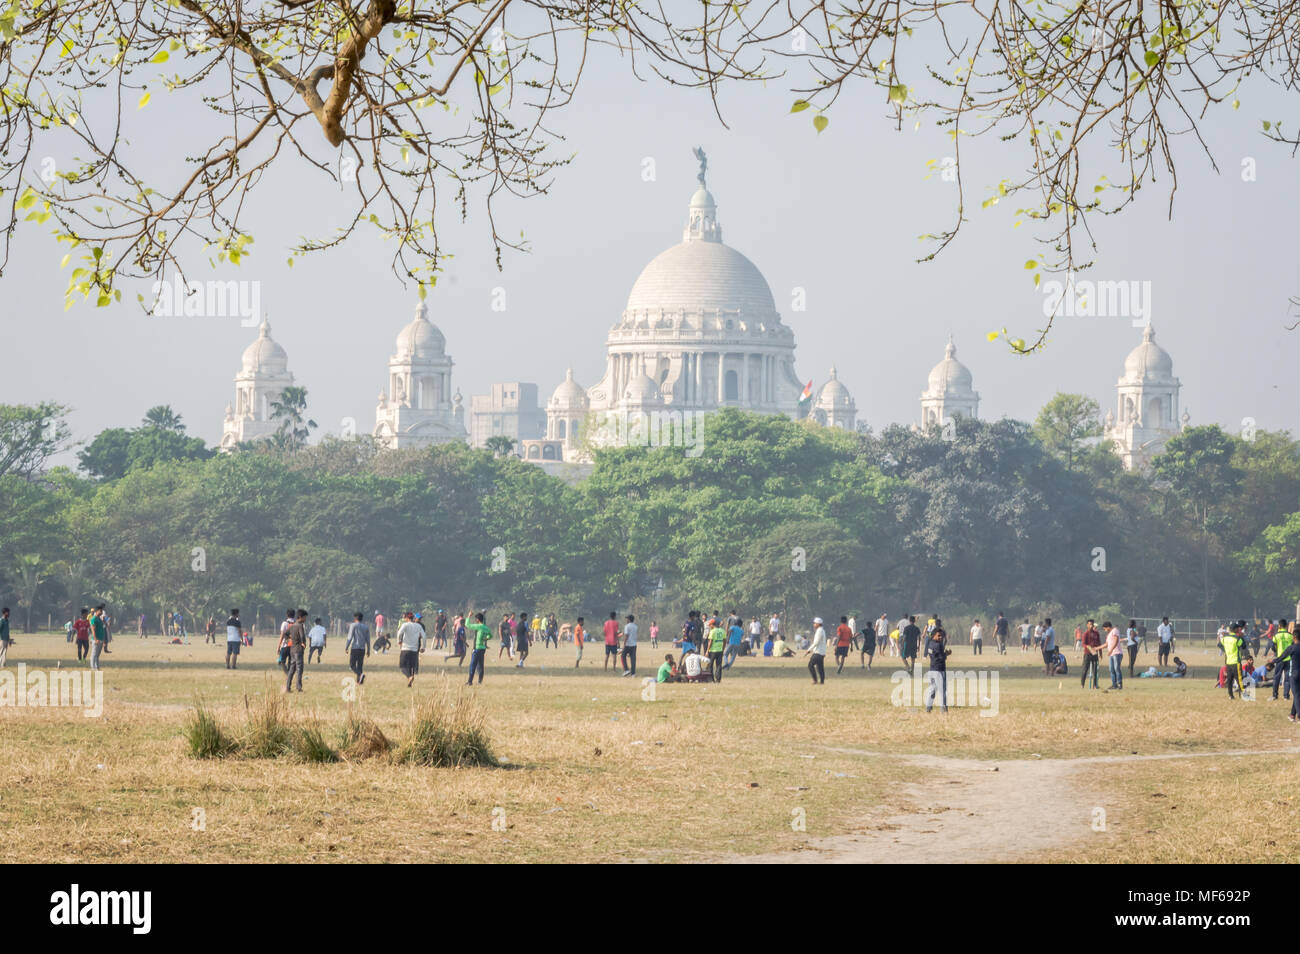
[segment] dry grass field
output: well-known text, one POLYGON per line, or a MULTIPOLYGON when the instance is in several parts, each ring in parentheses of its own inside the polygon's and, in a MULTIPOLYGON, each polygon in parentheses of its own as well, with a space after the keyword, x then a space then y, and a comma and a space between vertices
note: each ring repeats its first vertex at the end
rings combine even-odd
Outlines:
MULTIPOLYGON (((224 647, 121 636, 104 659, 105 711, 95 719, 73 709, 0 707, 0 783, 6 793, 3 862, 313 861, 440 862, 773 860, 778 861, 1289 861, 1285 838, 1252 840, 1219 826, 1223 803, 1288 810, 1300 738, 1283 702, 1230 702, 1213 684, 1218 652, 1180 651, 1196 671, 1189 680, 1128 680, 1123 692, 1081 691, 1077 676, 1044 678, 1034 656, 954 653, 952 669, 989 668, 999 675, 996 716, 968 707, 943 715, 891 704, 893 659, 867 673, 855 663, 814 688, 800 659, 739 659, 720 685, 664 685, 647 701, 640 683, 670 648, 641 647, 641 671, 635 680, 603 672, 596 646, 576 671, 571 648, 535 649, 522 671, 490 654, 486 682, 471 690, 499 768, 425 768, 378 757, 323 765, 279 758, 195 759, 181 732, 199 697, 231 732, 284 681, 269 641, 244 650, 236 672, 223 668, 224 647)), ((292 718, 317 721, 327 738, 336 738, 350 711, 373 720, 395 741, 407 730, 414 699, 461 691, 466 670, 427 653, 413 690, 398 673, 396 653, 369 658, 367 681, 349 704, 342 642, 332 640, 322 664, 308 666, 304 692, 287 699, 292 718)), ((8 662, 43 668, 78 665, 62 635, 18 636, 8 662)))

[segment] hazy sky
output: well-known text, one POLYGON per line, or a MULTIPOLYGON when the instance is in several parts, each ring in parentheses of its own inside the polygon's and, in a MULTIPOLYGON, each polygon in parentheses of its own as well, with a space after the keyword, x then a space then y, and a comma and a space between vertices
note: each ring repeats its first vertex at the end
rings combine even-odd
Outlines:
MULTIPOLYGON (((1028 338, 1042 322, 1042 299, 1022 265, 1039 254, 1028 228, 1010 229, 1010 209, 978 210, 985 186, 1017 171, 994 141, 964 145, 969 221, 962 236, 933 263, 914 262, 927 248, 916 236, 950 225, 956 191, 924 165, 951 152, 946 135, 929 127, 895 132, 873 90, 840 100, 825 133, 815 134, 808 113, 789 115, 791 96, 778 86, 732 89, 722 99, 730 129, 720 126, 705 95, 636 81, 617 62, 592 64, 575 104, 551 118, 576 160, 558 173, 549 196, 503 203, 496 212, 504 234, 527 233, 531 254, 507 253, 499 274, 475 206, 467 228, 446 219, 444 243, 458 254, 427 302, 455 362, 454 383, 468 399, 500 379, 536 382, 544 401, 571 365, 580 384, 593 385, 603 373, 605 336, 643 265, 679 240, 697 168, 690 148, 705 146, 725 241, 759 266, 797 340, 796 373, 821 385, 833 361, 871 427, 919 419, 918 398, 950 332, 982 398, 981 417, 1030 417, 1058 389, 1089 393, 1110 409, 1124 358, 1142 334, 1126 318, 1061 318, 1045 354, 1017 358, 984 334, 1003 325, 1028 338), (795 287, 807 291, 807 311, 790 310, 795 287), (506 311, 490 308, 496 287, 506 289, 506 311), (655 159, 656 181, 642 181, 644 158, 655 159)), ((1121 218, 1093 222, 1102 249, 1090 278, 1152 282, 1153 324, 1183 384, 1181 402, 1195 423, 1217 422, 1234 431, 1250 416, 1263 428, 1298 429, 1296 402, 1286 400, 1289 358, 1299 343, 1286 300, 1300 291, 1292 222, 1300 193, 1300 166, 1259 134, 1261 115, 1282 114, 1277 99, 1217 112, 1205 129, 1222 174, 1184 136, 1175 213, 1170 222, 1162 182, 1121 218), (1246 155, 1257 161, 1257 181, 1243 182, 1239 165, 1246 155)), ((242 350, 257 333, 231 319, 151 319, 133 301, 144 285, 123 288, 123 306, 63 308, 62 246, 30 226, 22 231, 0 287, 0 402, 55 400, 71 405, 79 439, 111 426, 133 426, 151 404, 170 403, 198 437, 216 443, 242 350)), ((256 193, 254 256, 234 275, 261 282, 262 304, 322 431, 336 431, 347 416, 368 432, 397 331, 410 319, 416 295, 389 271, 390 247, 371 238, 285 266, 289 243, 302 234, 325 234, 351 210, 336 185, 288 165, 256 193)), ((136 147, 150 150, 164 171, 200 146, 193 122, 149 107, 130 131, 136 147)))

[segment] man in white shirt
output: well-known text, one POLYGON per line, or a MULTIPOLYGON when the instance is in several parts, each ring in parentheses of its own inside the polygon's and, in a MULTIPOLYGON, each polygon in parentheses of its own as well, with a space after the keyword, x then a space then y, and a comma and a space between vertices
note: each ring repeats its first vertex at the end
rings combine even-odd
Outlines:
POLYGON ((813 621, 814 630, 812 638, 805 653, 809 657, 808 668, 814 684, 824 684, 825 678, 824 658, 827 650, 827 637, 821 617, 815 617, 813 621))
POLYGON ((701 681, 702 675, 702 663, 701 658, 697 653, 689 652, 682 658, 682 663, 684 667, 687 681, 690 682, 701 681))
POLYGON ((321 662, 327 638, 327 631, 320 618, 315 618, 313 626, 308 634, 309 645, 308 656, 308 662, 312 662, 312 655, 315 654, 317 662, 321 662))
POLYGON ((761 624, 756 616, 751 618, 748 629, 749 649, 751 653, 757 653, 762 643, 761 636, 761 624))
POLYGON ((877 647, 877 650, 883 655, 887 647, 890 622, 886 614, 882 613, 880 617, 876 620, 874 629, 877 647))
POLYGON ((633 615, 627 615, 623 631, 624 641, 621 657, 623 669, 623 676, 636 676, 636 659, 638 628, 633 615))
POLYGON ((228 669, 237 668, 238 657, 242 643, 242 625, 239 619, 239 609, 232 609, 231 614, 226 622, 227 636, 226 644, 227 648, 226 655, 226 665, 228 669))
POLYGON ((773 614, 769 620, 768 625, 769 634, 775 642, 779 638, 780 632, 780 621, 778 615, 773 614))
POLYGON ((983 631, 980 621, 976 619, 970 630, 970 637, 974 655, 982 654, 983 631))
POLYGON ((1174 632, 1167 616, 1162 618, 1162 622, 1157 628, 1159 642, 1158 647, 1158 666, 1163 667, 1168 665, 1169 657, 1174 644, 1174 632))
POLYGON ((407 686, 411 687, 418 670, 418 658, 424 636, 424 629, 414 621, 414 612, 408 611, 404 616, 404 620, 396 634, 399 650, 399 671, 408 678, 407 686))

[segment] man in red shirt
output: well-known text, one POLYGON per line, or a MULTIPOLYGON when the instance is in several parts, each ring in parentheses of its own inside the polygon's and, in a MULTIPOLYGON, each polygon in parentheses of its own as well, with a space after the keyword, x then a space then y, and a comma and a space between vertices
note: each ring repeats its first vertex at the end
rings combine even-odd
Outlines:
POLYGON ((837 673, 841 673, 853 641, 853 631, 848 625, 847 616, 842 616, 836 631, 835 655, 838 664, 837 673))
POLYGON ((615 611, 611 611, 608 618, 604 624, 605 662, 604 667, 607 672, 612 657, 614 661, 616 673, 620 670, 617 657, 619 630, 615 611))
POLYGON ((1102 642, 1101 636, 1095 625, 1094 620, 1088 619, 1086 629, 1082 632, 1083 660, 1081 683, 1081 687, 1087 688, 1088 677, 1091 670, 1091 688, 1098 688, 1098 676, 1100 653, 1102 642))
POLYGON ((73 626, 78 662, 89 657, 90 649, 90 625, 86 618, 88 610, 82 608, 79 615, 73 622, 73 626))

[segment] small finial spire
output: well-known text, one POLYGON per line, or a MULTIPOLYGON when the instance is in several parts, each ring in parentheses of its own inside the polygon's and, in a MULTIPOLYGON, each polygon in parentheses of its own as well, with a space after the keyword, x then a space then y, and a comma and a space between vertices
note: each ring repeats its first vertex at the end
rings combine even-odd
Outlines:
POLYGON ((707 157, 703 147, 695 147, 693 151, 694 156, 699 162, 700 166, 697 178, 701 189, 706 189, 707 157))

